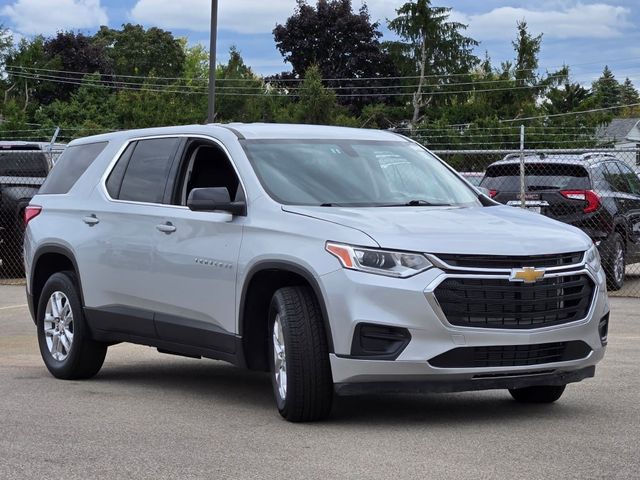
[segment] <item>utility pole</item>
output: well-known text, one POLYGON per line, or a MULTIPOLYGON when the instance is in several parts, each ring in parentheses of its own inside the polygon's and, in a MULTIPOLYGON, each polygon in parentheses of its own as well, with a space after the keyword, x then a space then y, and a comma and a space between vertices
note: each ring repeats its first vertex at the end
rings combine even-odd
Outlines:
POLYGON ((521 208, 526 208, 526 197, 525 174, 525 157, 524 153, 525 139, 525 126, 521 124, 520 131, 520 198, 521 208))
POLYGON ((217 34, 218 1, 218 0, 212 0, 211 11, 210 44, 210 54, 209 77, 208 109, 208 123, 213 123, 215 120, 215 92, 216 70, 216 56, 217 34))

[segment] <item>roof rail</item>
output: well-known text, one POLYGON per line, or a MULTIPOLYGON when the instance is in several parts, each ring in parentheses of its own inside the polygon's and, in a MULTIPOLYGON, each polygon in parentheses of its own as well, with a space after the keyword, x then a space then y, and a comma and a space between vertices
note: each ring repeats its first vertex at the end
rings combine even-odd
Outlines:
POLYGON ((539 153, 526 153, 522 152, 524 153, 510 153, 506 155, 502 160, 506 160, 519 159, 523 154, 524 158, 535 157, 542 159, 546 158, 546 154, 541 152, 539 153))
POLYGON ((583 160, 589 160, 598 157, 602 157, 617 158, 615 154, 610 152, 588 152, 580 155, 583 160))

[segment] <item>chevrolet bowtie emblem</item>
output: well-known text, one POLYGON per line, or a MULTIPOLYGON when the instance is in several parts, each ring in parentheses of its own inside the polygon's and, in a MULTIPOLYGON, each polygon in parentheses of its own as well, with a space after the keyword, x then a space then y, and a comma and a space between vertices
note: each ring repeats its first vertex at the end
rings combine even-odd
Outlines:
POLYGON ((545 270, 538 270, 533 267, 524 267, 521 269, 512 269, 510 279, 512 281, 521 281, 525 283, 534 283, 543 278, 545 274, 545 270))

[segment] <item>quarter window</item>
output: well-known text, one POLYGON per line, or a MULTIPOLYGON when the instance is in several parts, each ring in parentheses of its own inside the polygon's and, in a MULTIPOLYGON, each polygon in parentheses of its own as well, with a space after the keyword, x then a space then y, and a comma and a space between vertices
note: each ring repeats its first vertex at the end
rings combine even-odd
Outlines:
POLYGON ((39 191, 40 194, 64 194, 68 192, 88 168, 91 164, 106 147, 108 142, 94 143, 67 147, 39 191))

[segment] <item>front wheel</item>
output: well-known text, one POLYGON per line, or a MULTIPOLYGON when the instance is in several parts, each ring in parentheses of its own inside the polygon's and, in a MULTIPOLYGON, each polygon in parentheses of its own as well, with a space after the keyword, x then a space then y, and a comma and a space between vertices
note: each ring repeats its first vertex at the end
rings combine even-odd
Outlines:
POLYGON ((62 379, 83 379, 93 377, 101 368, 106 355, 107 345, 93 340, 90 335, 83 313, 76 278, 73 272, 60 272, 52 275, 47 281, 41 293, 37 311, 37 327, 38 339, 41 355, 47 368, 54 377, 62 379))
POLYGON ((517 402, 526 403, 552 403, 558 400, 562 395, 567 385, 561 385, 559 386, 536 386, 514 389, 509 389, 510 394, 517 402))
POLYGON ((270 367, 272 383, 277 406, 280 413, 287 421, 300 422, 320 420, 330 413, 333 397, 333 385, 330 367, 328 346, 321 312, 317 299, 308 287, 286 287, 277 290, 272 299, 269 311, 269 333, 270 367))

